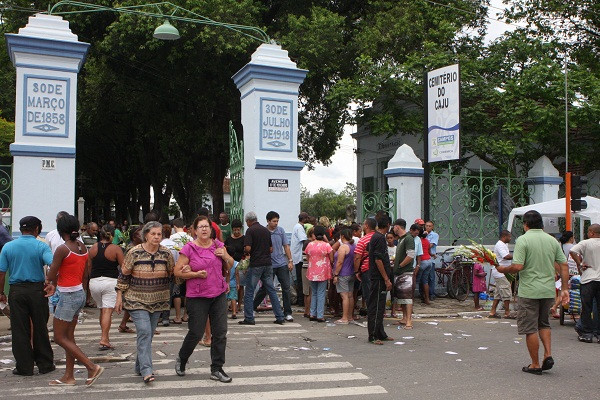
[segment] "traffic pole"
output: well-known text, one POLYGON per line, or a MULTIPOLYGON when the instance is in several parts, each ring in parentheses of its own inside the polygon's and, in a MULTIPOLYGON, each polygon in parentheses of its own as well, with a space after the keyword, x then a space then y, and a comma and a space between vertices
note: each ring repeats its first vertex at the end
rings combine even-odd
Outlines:
POLYGON ((565 214, 566 222, 566 231, 572 231, 571 205, 571 172, 565 172, 565 192, 566 210, 565 214))

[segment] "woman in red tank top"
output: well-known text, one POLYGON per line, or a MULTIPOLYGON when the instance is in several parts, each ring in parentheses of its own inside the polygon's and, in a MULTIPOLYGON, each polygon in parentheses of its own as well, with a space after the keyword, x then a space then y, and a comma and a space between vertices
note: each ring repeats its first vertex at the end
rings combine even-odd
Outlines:
POLYGON ((85 305, 86 295, 82 285, 84 273, 88 257, 87 250, 84 244, 78 240, 79 234, 79 224, 77 218, 68 214, 57 221, 57 229, 65 243, 57 248, 47 277, 47 281, 51 288, 49 296, 53 294, 55 285, 60 294, 59 301, 55 310, 53 323, 54 335, 54 341, 64 349, 66 354, 66 367, 64 375, 48 383, 52 386, 67 385, 75 385, 74 370, 74 363, 76 359, 87 368, 88 372, 87 386, 91 386, 103 372, 104 368, 92 362, 81 350, 75 342, 74 333, 79 314, 85 305))

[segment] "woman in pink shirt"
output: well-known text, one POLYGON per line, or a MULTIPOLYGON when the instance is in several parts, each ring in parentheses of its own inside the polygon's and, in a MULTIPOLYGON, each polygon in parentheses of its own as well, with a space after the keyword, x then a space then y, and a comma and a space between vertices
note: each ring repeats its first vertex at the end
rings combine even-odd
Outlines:
POLYGON ((333 250, 326 238, 326 231, 325 227, 319 225, 314 227, 314 234, 316 239, 308 244, 305 250, 308 262, 307 279, 310 281, 312 294, 310 312, 310 321, 325 322, 324 316, 325 298, 327 283, 332 277, 333 250))
POLYGON ((211 356, 211 379, 226 383, 232 380, 223 370, 225 359, 227 324, 227 303, 226 294, 229 290, 229 271, 233 264, 233 259, 227 252, 222 242, 211 237, 212 229, 210 220, 205 216, 201 215, 194 222, 196 240, 186 243, 181 251, 174 270, 175 277, 186 279, 186 306, 189 316, 189 330, 183 342, 176 361, 175 368, 177 375, 184 376, 186 364, 201 338, 208 318, 210 318, 212 333, 211 356))

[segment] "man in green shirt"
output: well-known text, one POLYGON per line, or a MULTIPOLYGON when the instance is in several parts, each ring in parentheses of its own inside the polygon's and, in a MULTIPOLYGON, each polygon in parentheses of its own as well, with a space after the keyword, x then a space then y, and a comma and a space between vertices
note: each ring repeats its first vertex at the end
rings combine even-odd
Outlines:
POLYGON ((229 217, 227 213, 223 212, 221 212, 219 216, 220 224, 219 223, 219 228, 221 229, 223 241, 227 240, 231 235, 232 234, 232 230, 231 226, 229 222, 229 217))
POLYGON ((522 368, 523 372, 542 375, 542 371, 551 369, 554 363, 551 353, 551 336, 549 320, 549 313, 555 299, 555 264, 559 264, 562 283, 561 293, 563 304, 569 302, 568 280, 569 278, 567 260, 557 240, 543 231, 543 221, 541 215, 535 210, 524 213, 523 222, 525 233, 516 240, 511 266, 496 266, 497 271, 501 273, 519 273, 518 305, 517 318, 518 333, 526 335, 526 342, 532 364, 522 368), (542 364, 539 363, 539 339, 541 339, 544 349, 544 358, 542 364))

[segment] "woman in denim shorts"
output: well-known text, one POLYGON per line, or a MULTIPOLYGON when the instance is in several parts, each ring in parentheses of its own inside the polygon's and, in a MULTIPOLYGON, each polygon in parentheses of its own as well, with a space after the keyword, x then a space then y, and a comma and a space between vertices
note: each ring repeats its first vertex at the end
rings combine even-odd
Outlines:
POLYGON ((60 292, 60 297, 54 313, 53 327, 54 331, 54 341, 64 349, 66 354, 66 369, 62 377, 48 383, 53 386, 75 385, 74 368, 75 359, 85 366, 88 372, 87 386, 91 386, 103 372, 104 368, 92 362, 81 350, 75 342, 74 331, 77 324, 79 314, 85 305, 86 295, 82 283, 88 257, 87 249, 83 243, 78 240, 79 234, 79 224, 77 218, 68 214, 57 221, 57 229, 65 243, 59 246, 54 254, 53 261, 47 276, 50 287, 49 295, 53 295, 55 286, 60 292))

